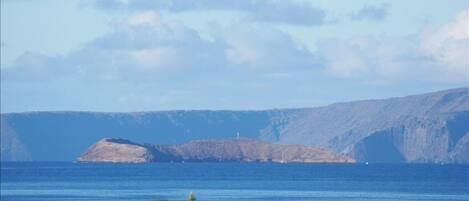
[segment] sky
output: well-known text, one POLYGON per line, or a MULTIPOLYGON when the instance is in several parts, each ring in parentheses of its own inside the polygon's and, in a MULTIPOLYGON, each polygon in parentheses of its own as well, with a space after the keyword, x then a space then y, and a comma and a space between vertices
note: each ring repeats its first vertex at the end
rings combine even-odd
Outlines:
POLYGON ((228 1, 214 0, 160 0, 154 1, 132 0, 1 0, 1 112, 50 111, 85 111, 118 112, 168 110, 254 110, 324 106, 337 102, 394 97, 469 86, 469 4, 467 0, 412 0, 350 0, 342 1, 320 0, 293 0, 289 1, 249 0, 228 1))

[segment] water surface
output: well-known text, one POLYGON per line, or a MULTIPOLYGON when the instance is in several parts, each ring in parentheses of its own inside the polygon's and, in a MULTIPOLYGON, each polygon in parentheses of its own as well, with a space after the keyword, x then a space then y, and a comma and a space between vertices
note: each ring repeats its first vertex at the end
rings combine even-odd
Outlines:
POLYGON ((36 201, 105 200, 109 201, 126 200, 144 201, 169 200, 184 200, 189 192, 193 191, 199 201, 252 201, 271 200, 294 201, 317 200, 331 201, 348 200, 354 201, 381 200, 402 200, 406 201, 425 200, 469 200, 469 165, 385 164, 287 164, 265 163, 172 163, 150 164, 83 164, 50 162, 45 163, 33 162, 29 163, 1 163, 1 201, 36 201))

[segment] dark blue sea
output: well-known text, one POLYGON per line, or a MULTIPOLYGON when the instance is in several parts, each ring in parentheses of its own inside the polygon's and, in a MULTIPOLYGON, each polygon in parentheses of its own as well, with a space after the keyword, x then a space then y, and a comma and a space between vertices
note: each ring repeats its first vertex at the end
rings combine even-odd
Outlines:
POLYGON ((285 164, 263 163, 174 163, 152 164, 104 164, 44 163, 32 162, 34 163, 1 163, 1 201, 33 201, 78 200, 82 201, 95 200, 115 201, 120 200, 150 201, 169 200, 185 200, 189 192, 193 192, 199 201, 306 201, 348 201, 369 201, 404 200, 402 201, 429 200, 437 201, 442 200, 469 200, 469 165, 447 165, 403 164, 399 165, 381 164, 285 164))

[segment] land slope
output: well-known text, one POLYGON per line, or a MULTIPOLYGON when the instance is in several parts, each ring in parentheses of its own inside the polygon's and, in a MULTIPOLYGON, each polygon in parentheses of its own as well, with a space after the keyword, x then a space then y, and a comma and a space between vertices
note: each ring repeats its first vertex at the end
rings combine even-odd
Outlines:
POLYGON ((216 140, 199 140, 177 145, 160 145, 140 144, 132 142, 128 140, 111 138, 106 138, 99 141, 93 145, 77 158, 77 161, 84 162, 147 163, 152 162, 220 162, 228 161, 237 162, 278 162, 285 163, 289 162, 306 163, 345 163, 356 162, 351 158, 346 156, 335 154, 328 150, 300 145, 279 145, 267 143, 262 141, 245 138, 216 140))
POLYGON ((170 111, 127 113, 65 112, 34 112, 1 114, 2 160, 72 161, 91 144, 107 136, 129 139, 136 142, 142 142, 166 144, 179 144, 194 140, 207 139, 221 139, 233 137, 239 132, 242 137, 253 138, 276 144, 298 144, 323 148, 351 156, 360 162, 390 162, 469 163, 469 88, 454 89, 424 94, 377 100, 367 100, 332 104, 324 107, 254 111, 170 111))

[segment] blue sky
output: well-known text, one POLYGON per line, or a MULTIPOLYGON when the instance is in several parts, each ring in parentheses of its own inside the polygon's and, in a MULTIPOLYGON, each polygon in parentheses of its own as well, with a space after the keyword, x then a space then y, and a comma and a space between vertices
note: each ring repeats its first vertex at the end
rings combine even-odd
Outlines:
POLYGON ((248 0, 230 1, 208 0, 191 1, 179 0, 143 1, 127 0, 63 1, 53 0, 1 0, 1 112, 11 112, 56 110, 105 111, 135 111, 189 109, 231 109, 240 110, 320 106, 338 102, 399 96, 452 88, 469 86, 468 48, 469 44, 468 11, 469 6, 466 0, 442 1, 381 1, 373 0, 339 1, 322 0, 316 1, 266 1, 248 0))

